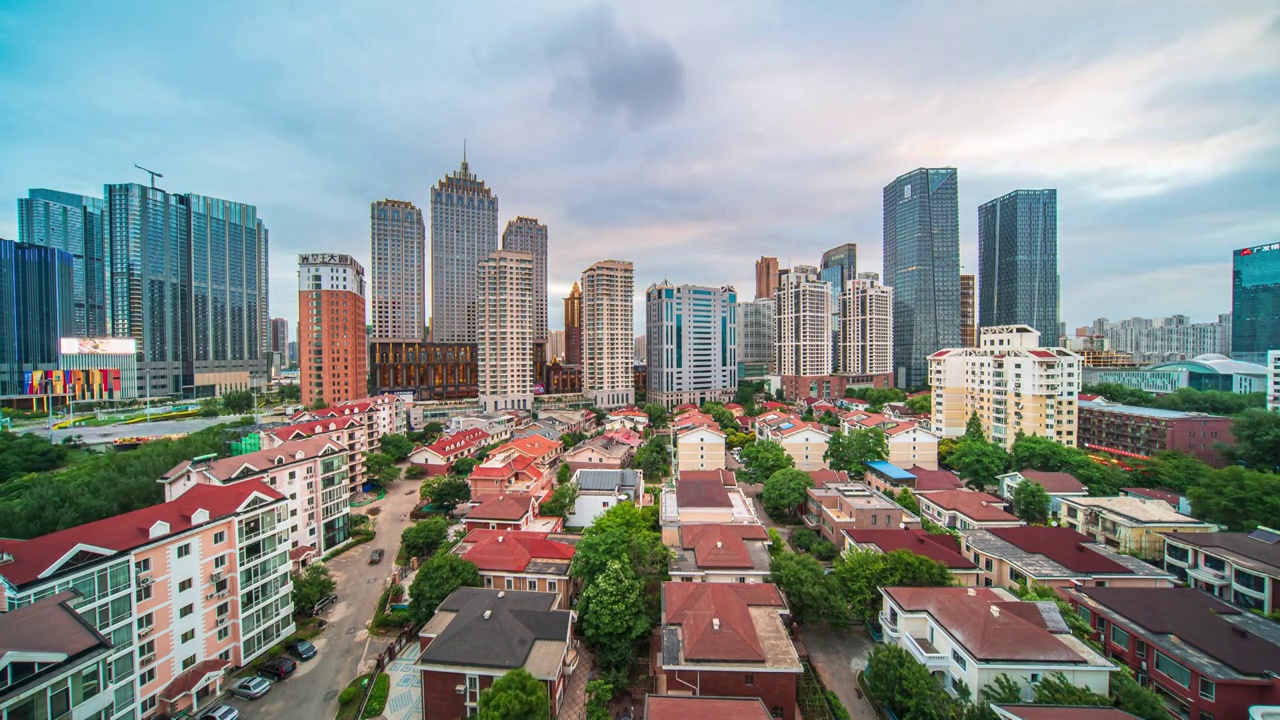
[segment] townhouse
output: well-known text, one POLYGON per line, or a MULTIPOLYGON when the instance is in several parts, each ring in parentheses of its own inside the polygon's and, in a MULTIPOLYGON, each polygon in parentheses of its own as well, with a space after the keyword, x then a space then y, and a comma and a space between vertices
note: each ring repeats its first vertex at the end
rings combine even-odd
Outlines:
POLYGON ((975 586, 979 584, 979 567, 961 553, 960 543, 951 534, 932 534, 920 529, 874 529, 848 529, 842 531, 845 553, 855 551, 870 551, 888 553, 903 550, 935 561, 947 567, 958 586, 975 586))
POLYGON ((714 470, 726 467, 726 434, 715 425, 701 425, 675 432, 674 439, 677 471, 690 470, 714 470))
POLYGON ((885 433, 887 447, 889 451, 887 461, 899 467, 907 467, 916 466, 930 470, 938 470, 938 436, 921 427, 917 422, 892 418, 885 414, 875 414, 867 412, 842 412, 841 425, 843 432, 850 434, 856 431, 877 428, 885 433))
POLYGON ((490 434, 489 443, 500 443, 505 442, 513 437, 518 418, 507 413, 495 412, 490 412, 477 415, 457 416, 450 418, 449 427, 449 432, 454 433, 469 429, 478 429, 490 434))
POLYGON ((358 489, 363 485, 365 476, 364 461, 368 453, 367 438, 361 419, 354 417, 344 417, 319 420, 294 424, 260 432, 260 449, 277 448, 285 443, 316 437, 324 437, 338 442, 348 450, 347 482, 351 488, 358 489))
POLYGON ((673 547, 669 567, 669 574, 673 581, 689 582, 761 583, 766 581, 770 569, 769 538, 764 526, 751 524, 728 525, 709 524, 705 525, 689 525, 678 528, 678 543, 673 547))
POLYGON ((1280 624, 1225 603, 1208 594, 1192 588, 1142 588, 1090 587, 1065 590, 1068 601, 1093 628, 1108 657, 1132 669, 1138 681, 1161 696, 1171 716, 1199 720, 1222 720, 1251 717, 1251 707, 1280 705, 1280 624))
POLYGON ((905 468, 889 461, 870 461, 865 463, 864 481, 874 489, 886 493, 898 494, 905 488, 916 494, 946 490, 958 490, 964 488, 963 481, 956 475, 948 471, 911 466, 905 468))
POLYGON ((640 503, 644 484, 642 471, 637 469, 616 469, 588 468, 576 471, 571 481, 578 487, 578 494, 571 512, 565 518, 565 525, 575 528, 584 528, 592 524, 596 518, 608 511, 612 507, 623 502, 640 503))
POLYGON ((1202 533, 1215 532, 1217 527, 1177 512, 1162 500, 1131 496, 1127 497, 1092 497, 1062 498, 1061 520, 1064 526, 1090 536, 1096 541, 1122 553, 1135 555, 1145 560, 1159 560, 1164 557, 1165 534, 1174 532, 1189 533, 1202 533))
POLYGON ((501 530, 476 529, 471 531, 451 550, 454 554, 476 565, 486 588, 505 590, 554 593, 557 597, 553 608, 567 610, 571 608, 572 582, 569 575, 570 565, 579 536, 547 533, 501 530))
POLYGON ((1073 476, 1064 472, 1051 472, 1028 469, 997 475, 999 496, 1011 502, 1016 488, 1023 482, 1032 481, 1042 486, 1050 498, 1049 513, 1054 518, 1061 516, 1062 498, 1079 498, 1088 496, 1088 488, 1073 476))
POLYGON ((702 720, 774 720, 772 715, 761 699, 748 697, 736 698, 709 696, 665 695, 645 694, 644 717, 648 720, 686 720, 691 717, 696 717, 702 720))
POLYGON ((556 439, 547 438, 540 435, 529 435, 509 441, 493 451, 499 453, 509 450, 513 450, 534 460, 537 465, 544 469, 548 468, 560 459, 564 451, 563 443, 556 439))
POLYGON ((964 490, 941 490, 917 495, 920 511, 923 516, 942 526, 962 530, 977 528, 1014 527, 1024 524, 1021 520, 1005 510, 1006 502, 990 494, 964 490))
POLYGON ((579 444, 563 454, 563 461, 574 472, 584 469, 622 469, 634 455, 636 446, 613 438, 607 433, 579 444))
POLYGON ((692 471, 681 473, 674 488, 664 486, 660 500, 660 521, 664 542, 670 547, 678 541, 678 528, 684 525, 697 524, 759 524, 753 505, 737 485, 736 479, 730 470, 692 471))
POLYGON ((556 532, 562 528, 562 517, 540 517, 537 499, 527 493, 494 494, 472 508, 462 520, 464 527, 468 532, 478 529, 543 532, 556 532))
POLYGON ((625 427, 642 432, 649 424, 649 419, 646 413, 633 407, 622 407, 609 412, 604 421, 604 427, 609 430, 625 427))
POLYGON ((843 549, 845 540, 842 532, 847 530, 881 528, 919 528, 921 523, 919 518, 888 498, 861 483, 852 482, 848 483, 828 483, 821 487, 809 488, 802 517, 805 526, 818 532, 838 549, 843 549))
POLYGON ((662 586, 662 627, 655 632, 651 645, 656 694, 759 698, 777 720, 797 720, 796 691, 798 680, 803 671, 798 655, 788 631, 789 611, 776 585, 767 583, 664 582, 662 586))
POLYGON ((1119 669, 1073 635, 1053 602, 1022 602, 1004 589, 963 587, 933 588, 891 587, 880 589, 884 601, 879 619, 886 641, 904 648, 930 671, 953 696, 963 682, 975 698, 1002 673, 1021 686, 1024 701, 1032 699, 1035 684, 1052 673, 1062 673, 1071 684, 1105 696, 1109 691, 1109 674, 1119 669))
POLYGON ((1180 581, 1239 607, 1270 615, 1280 610, 1280 531, 1262 526, 1249 533, 1165 533, 1164 568, 1180 581))
POLYGON ((757 440, 777 442, 793 460, 795 468, 806 471, 821 469, 827 467, 824 457, 831 434, 821 425, 815 422, 806 422, 793 414, 776 412, 771 412, 759 417, 756 426, 757 440))
POLYGON ((524 453, 515 448, 493 451, 484 461, 474 467, 467 479, 472 491, 472 503, 478 503, 499 495, 514 493, 533 495, 539 504, 545 500, 552 490, 553 477, 546 466, 540 463, 537 457, 524 453))
POLYGON ((961 551, 980 568, 980 584, 986 587, 1016 588, 1020 584, 1062 588, 1092 586, 1139 587, 1169 587, 1173 585, 1173 577, 1171 573, 1132 557, 1118 553, 1069 528, 1024 526, 961 530, 961 551))
POLYGON ((429 476, 440 476, 449 474, 458 460, 475 457, 490 441, 489 433, 475 427, 442 436, 429 445, 421 445, 414 448, 410 455, 409 460, 412 466, 424 468, 429 476))
POLYGON ((0 615, 0 711, 0 718, 23 719, 71 717, 88 720, 103 720, 114 716, 113 695, 107 688, 113 669, 107 661, 112 649, 111 642, 78 614, 72 604, 83 597, 75 590, 68 590, 0 615))
POLYGON ((105 661, 109 668, 102 681, 111 696, 111 719, 195 713, 224 688, 226 669, 244 666, 293 633, 287 500, 281 493, 254 479, 229 485, 199 484, 171 501, 28 540, 0 540, 0 583, 4 588, 9 612, 70 590, 77 591, 76 613, 112 644, 105 661))

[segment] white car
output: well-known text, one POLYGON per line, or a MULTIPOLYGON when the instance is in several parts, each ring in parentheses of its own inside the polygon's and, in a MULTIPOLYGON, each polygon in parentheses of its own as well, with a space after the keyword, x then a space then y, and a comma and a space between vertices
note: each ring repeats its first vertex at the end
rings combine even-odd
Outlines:
POLYGON ((272 683, 264 678, 255 676, 253 677, 245 678, 237 682, 230 688, 230 694, 247 699, 256 699, 262 696, 271 689, 272 683))
POLYGON ((240 714, 236 708, 226 705, 217 705, 207 710, 199 716, 200 720, 239 720, 240 714))

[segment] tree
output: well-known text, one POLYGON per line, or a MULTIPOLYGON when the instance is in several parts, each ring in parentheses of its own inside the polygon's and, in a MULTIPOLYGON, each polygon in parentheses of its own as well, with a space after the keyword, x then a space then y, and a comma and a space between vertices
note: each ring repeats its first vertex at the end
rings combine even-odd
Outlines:
POLYGON ((637 579, 623 559, 615 558, 608 561, 604 571, 584 588, 578 604, 579 625, 588 644, 595 650, 603 666, 620 670, 630 662, 635 642, 650 631, 650 624, 641 581, 637 579))
POLYGON ((70 451, 64 446, 50 443, 44 438, 34 433, 20 434, 9 432, 0 432, 0 483, 30 473, 42 472, 56 469, 67 463, 70 457, 70 451))
POLYGON ((813 411, 812 406, 806 405, 801 417, 804 422, 812 422, 815 420, 813 411))
POLYGON ((1178 492, 1185 492, 1191 487, 1206 481, 1213 474, 1213 468, 1197 458, 1180 451, 1162 451, 1147 459, 1133 462, 1134 470, 1130 475, 1140 487, 1173 489, 1178 492))
POLYGON ((981 440, 963 439, 951 459, 952 466, 959 471, 961 477, 970 488, 981 491, 997 483, 996 477, 1006 471, 1008 466, 1008 456, 999 445, 981 440))
POLYGON ((1208 480, 1189 489, 1187 495, 1191 503, 1193 515, 1202 520, 1222 525, 1233 531, 1250 532, 1260 524, 1275 527, 1280 516, 1280 475, 1252 470, 1237 466, 1229 466, 1213 473, 1208 480))
POLYGON ((895 500, 901 507, 913 514, 918 516, 920 512, 918 500, 910 488, 903 487, 898 493, 895 500))
POLYGON ((931 414, 932 406, 932 396, 927 393, 908 398, 905 402, 906 405, 912 412, 923 415, 927 415, 931 414))
POLYGON ((557 470, 557 484, 563 484, 568 482, 572 479, 573 473, 571 468, 568 464, 562 463, 557 470))
POLYGON ((336 583, 331 577, 326 567, 318 563, 312 563, 300 572, 293 574, 293 580, 292 598, 295 612, 311 611, 324 597, 335 591, 336 583))
POLYGON ((584 433, 575 431, 562 434, 559 439, 565 449, 572 448, 588 439, 588 436, 584 433))
POLYGON ((966 427, 964 435, 962 437, 962 441, 968 440, 973 441, 986 441, 986 435, 979 418, 976 412, 973 412, 966 422, 966 427))
POLYGON ((731 450, 743 448, 756 441, 755 435, 751 433, 738 430, 730 430, 726 432, 726 447, 731 450))
POLYGON ((798 550, 804 552, 809 552, 821 537, 815 532, 806 528, 798 528, 791 532, 791 545, 798 550))
POLYGON ((770 542, 769 551, 771 556, 786 551, 785 543, 781 535, 776 528, 768 528, 767 533, 770 542))
POLYGON ((1257 409, 1250 409, 1239 415, 1233 422, 1232 433, 1236 439, 1236 446, 1223 448, 1223 453, 1228 462, 1241 465, 1247 468, 1275 473, 1280 471, 1280 413, 1257 409))
POLYGON ((525 668, 517 668, 508 671, 499 677, 479 694, 477 713, 478 720, 550 720, 551 715, 549 699, 543 682, 535 678, 525 668))
POLYGON ((572 483, 561 483, 556 486, 551 495, 540 507, 541 514, 550 517, 567 517, 574 507, 578 494, 578 486, 572 483))
POLYGON ((642 408, 643 412, 648 416, 650 428, 657 429, 665 428, 668 424, 669 420, 669 415, 667 409, 662 404, 656 403, 647 403, 642 408))
POLYGON ((766 510, 776 522, 799 521, 799 509, 806 500, 808 489, 813 487, 813 482, 807 472, 793 469, 777 470, 765 483, 761 495, 761 500, 766 510))
POLYGON ((412 557, 426 557, 433 554, 448 538, 450 523, 445 517, 435 517, 415 523, 403 531, 401 540, 407 556, 412 557))
POLYGON ((205 398, 200 401, 198 413, 199 417, 216 417, 222 413, 217 398, 205 398))
POLYGON ((409 615, 414 624, 423 622, 433 616, 436 609, 448 596, 461 587, 481 587, 482 580, 476 565, 450 552, 438 552, 428 558, 420 567, 410 587, 409 615))
POLYGON ((613 695, 613 686, 609 681, 602 679, 594 679, 588 681, 586 688, 587 701, 586 712, 586 720, 613 720, 610 711, 610 705, 613 695))
POLYGON ((777 585, 786 597, 794 618, 801 623, 816 623, 825 621, 834 628, 848 627, 851 618, 847 607, 840 597, 833 581, 819 561, 809 555, 781 552, 771 558, 769 581, 777 585))
POLYGON ((884 460, 888 457, 887 436, 881 428, 856 428, 847 435, 839 431, 833 433, 823 456, 832 470, 853 471, 861 471, 866 462, 884 460))
POLYGON ((328 403, 322 398, 317 398, 311 406, 311 409, 316 410, 320 410, 328 408, 328 403))
POLYGON ((1012 496, 1014 514, 1028 524, 1044 524, 1048 522, 1051 500, 1049 494, 1041 484, 1032 480, 1024 480, 1015 486, 1012 496))
POLYGON ((949 469, 954 469, 951 462, 959 445, 959 441, 953 438, 944 438, 939 440, 938 445, 938 460, 941 467, 949 469))
POLYGON ((467 481, 456 477, 443 478, 436 484, 430 496, 431 503, 435 509, 446 515, 451 515, 456 507, 471 500, 471 487, 467 481))
POLYGON ((384 471, 386 468, 394 466, 394 460, 390 455, 379 452, 367 454, 365 461, 365 469, 368 476, 375 477, 384 471))
POLYGON ((231 414, 241 414, 250 411, 254 405, 254 400, 252 392, 245 390, 225 392, 222 396, 222 404, 231 414))
POLYGON ((668 551, 663 544, 654 518, 631 503, 622 503, 612 507, 593 521, 592 525, 586 528, 576 547, 570 570, 570 574, 588 586, 605 571, 610 560, 620 560, 628 565, 646 588, 665 577, 667 571, 668 551))
POLYGON ((856 617, 869 621, 879 613, 882 603, 882 598, 879 589, 883 587, 946 587, 955 583, 947 566, 924 556, 917 555, 907 550, 898 550, 888 553, 852 550, 835 564, 832 575, 841 597, 856 617))
POLYGON ((413 449, 413 441, 403 434, 385 434, 380 439, 380 443, 379 448, 381 453, 388 455, 396 464, 407 460, 413 449))
POLYGON ((473 458, 463 457, 454 461, 450 471, 450 474, 460 477, 465 477, 469 476, 479 462, 473 458))
POLYGON ((412 465, 405 469, 404 475, 406 479, 420 479, 426 476, 426 469, 420 466, 412 465))
POLYGON ((1083 385, 1082 393, 1099 395, 1112 402, 1123 404, 1150 407, 1154 399, 1153 395, 1144 391, 1127 387, 1118 383, 1101 383, 1092 385, 1083 385))
POLYGON ((1129 668, 1122 666, 1118 672, 1112 673, 1110 681, 1110 690, 1115 706, 1145 720, 1167 720, 1168 714, 1161 697, 1152 690, 1139 684, 1134 678, 1129 668))
POLYGON ((841 426, 841 421, 832 410, 825 410, 817 421, 824 426, 838 428, 841 426))
POLYGON ((907 650, 895 644, 877 644, 869 655, 864 675, 870 695, 877 705, 889 707, 899 718, 915 720, 952 720, 959 712, 958 702, 950 697, 925 666, 917 662, 907 650))
POLYGON ((669 447, 669 442, 665 436, 655 436, 643 444, 637 451, 632 464, 642 470, 644 477, 651 482, 658 483, 663 478, 671 474, 671 459, 669 447))
POLYGON ((772 441, 758 441, 742 449, 741 454, 745 468, 739 477, 745 482, 752 484, 762 483, 780 470, 794 467, 794 461, 779 443, 772 441))
POLYGON ((1012 470, 1032 469, 1053 472, 1062 471, 1070 467, 1081 453, 1078 449, 1066 446, 1044 437, 1022 435, 1020 434, 1012 445, 1010 456, 1012 470))
POLYGON ((1062 673, 1056 672, 1043 677, 1035 687, 1034 694, 1034 702, 1038 704, 1080 706, 1105 706, 1111 704, 1107 696, 1095 693, 1087 689, 1075 685, 1062 673))
POLYGON ((279 391, 280 401, 286 403, 301 401, 301 388, 295 385, 281 385, 279 391))
POLYGON ((1004 673, 1000 673, 980 693, 982 702, 986 704, 1006 704, 1021 703, 1023 696, 1021 686, 1004 673))

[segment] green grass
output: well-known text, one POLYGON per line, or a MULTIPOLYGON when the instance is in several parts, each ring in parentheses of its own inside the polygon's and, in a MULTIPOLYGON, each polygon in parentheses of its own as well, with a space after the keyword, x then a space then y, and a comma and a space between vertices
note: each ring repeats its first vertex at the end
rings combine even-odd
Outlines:
POLYGON ((389 694, 390 684, 390 679, 388 674, 384 673, 380 673, 375 680, 373 689, 370 695, 368 702, 362 715, 360 720, 368 720, 376 717, 382 714, 389 694))
POLYGON ((340 705, 336 715, 335 720, 354 720, 358 710, 359 700, 363 691, 363 683, 371 677, 371 674, 365 674, 358 677, 351 682, 344 691, 349 690, 354 690, 354 697, 350 702, 340 705))

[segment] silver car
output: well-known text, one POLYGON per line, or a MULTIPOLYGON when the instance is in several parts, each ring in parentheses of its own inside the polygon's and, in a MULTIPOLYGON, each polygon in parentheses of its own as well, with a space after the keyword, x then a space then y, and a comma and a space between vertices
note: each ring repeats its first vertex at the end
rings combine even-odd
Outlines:
POLYGON ((236 708, 226 705, 217 705, 205 711, 199 716, 201 720, 239 720, 240 714, 236 708))
POLYGON ((271 689, 272 683, 268 680, 264 678, 255 676, 242 679, 234 684, 230 690, 230 694, 247 699, 256 699, 267 693, 271 689))

